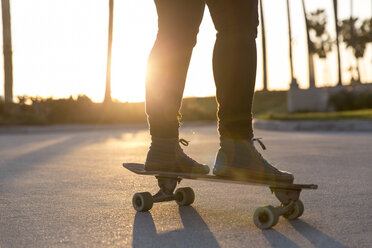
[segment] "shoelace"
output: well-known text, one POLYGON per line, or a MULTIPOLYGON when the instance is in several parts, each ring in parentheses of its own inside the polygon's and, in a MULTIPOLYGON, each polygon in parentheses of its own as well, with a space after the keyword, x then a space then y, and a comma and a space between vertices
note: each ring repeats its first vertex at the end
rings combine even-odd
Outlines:
POLYGON ((185 146, 188 146, 190 142, 191 141, 184 140, 186 139, 181 138, 180 140, 179 138, 179 143, 185 146))
POLYGON ((253 143, 255 141, 257 141, 258 142, 263 150, 266 150, 266 146, 264 144, 261 140, 263 138, 252 138, 253 143))

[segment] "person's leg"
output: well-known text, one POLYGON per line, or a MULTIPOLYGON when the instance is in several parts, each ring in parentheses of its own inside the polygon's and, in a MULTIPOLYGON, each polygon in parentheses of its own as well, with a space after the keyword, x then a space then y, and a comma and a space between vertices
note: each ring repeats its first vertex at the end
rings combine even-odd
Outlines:
POLYGON ((217 37, 214 50, 213 59, 213 69, 217 93, 216 94, 219 106, 218 113, 220 140, 220 148, 217 154, 213 173, 220 176, 261 179, 266 180, 278 180, 292 182, 294 177, 291 174, 280 171, 268 163, 254 147, 253 142, 252 114, 251 113, 254 90, 256 75, 256 65, 257 61, 255 40, 257 35, 258 17, 258 0, 206 0, 208 6, 217 32, 217 37))
POLYGON ((178 136, 180 109, 186 77, 189 64, 193 48, 196 43, 196 38, 204 12, 205 4, 203 0, 155 0, 158 16, 158 32, 156 41, 149 57, 146 80, 146 109, 152 142, 146 159, 145 166, 146 170, 158 171, 158 170, 187 172, 196 173, 209 173, 209 167, 198 163, 186 155, 180 147, 178 136))
POLYGON ((155 0, 156 7, 158 15, 158 32, 156 40, 148 60, 146 83, 146 110, 148 117, 150 132, 152 136, 164 138, 173 138, 178 137, 179 119, 180 114, 179 111, 181 104, 186 77, 189 64, 193 48, 196 43, 196 39, 200 24, 203 16, 205 4, 203 0, 155 0))
POLYGON ((257 35, 258 15, 257 4, 257 0, 236 0, 232 1, 224 0, 206 0, 217 32, 217 36, 213 56, 213 69, 216 88, 216 95, 219 107, 218 110, 219 132, 221 136, 236 138, 253 138, 251 109, 255 84, 256 70, 256 46, 255 39, 257 35))

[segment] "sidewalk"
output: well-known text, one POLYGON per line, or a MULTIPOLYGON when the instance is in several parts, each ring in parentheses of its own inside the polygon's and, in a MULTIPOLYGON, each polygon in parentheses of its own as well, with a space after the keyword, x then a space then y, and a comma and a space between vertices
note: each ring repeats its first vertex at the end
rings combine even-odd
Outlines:
POLYGON ((351 120, 329 121, 288 121, 266 120, 262 120, 254 119, 254 128, 259 129, 267 130, 284 131, 347 131, 368 132, 372 132, 372 120, 351 120))

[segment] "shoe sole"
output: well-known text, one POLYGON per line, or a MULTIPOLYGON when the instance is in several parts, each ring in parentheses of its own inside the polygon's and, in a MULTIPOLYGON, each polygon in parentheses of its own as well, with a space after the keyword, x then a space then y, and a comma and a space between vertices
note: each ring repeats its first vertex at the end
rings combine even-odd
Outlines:
POLYGON ((166 166, 162 165, 162 166, 155 165, 149 166, 150 165, 145 165, 145 170, 148 171, 160 171, 169 172, 180 173, 199 174, 208 174, 209 172, 209 168, 208 166, 208 170, 204 169, 195 169, 197 168, 192 169, 184 167, 183 168, 178 166, 179 167, 170 166, 166 166))
POLYGON ((286 176, 269 174, 257 173, 256 171, 252 171, 245 169, 234 167, 229 167, 225 166, 223 167, 219 166, 218 170, 213 169, 213 174, 217 176, 231 178, 238 180, 250 179, 264 181, 282 182, 285 183, 293 183, 294 179, 294 178, 290 176, 286 176))

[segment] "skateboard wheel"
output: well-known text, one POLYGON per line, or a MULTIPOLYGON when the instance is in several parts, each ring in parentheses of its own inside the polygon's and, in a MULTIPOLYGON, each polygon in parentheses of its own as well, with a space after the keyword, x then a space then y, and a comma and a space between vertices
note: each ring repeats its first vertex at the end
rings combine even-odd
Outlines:
POLYGON ((132 203, 135 210, 139 212, 143 212, 147 211, 151 209, 153 205, 153 199, 152 195, 148 192, 143 192, 134 194, 132 199, 132 203))
POLYGON ((278 223, 279 217, 279 216, 276 212, 274 207, 272 206, 266 206, 264 207, 260 207, 255 210, 253 217, 254 223, 258 228, 263 229, 268 229, 274 226, 278 223))
POLYGON ((195 195, 193 189, 189 187, 184 187, 186 188, 180 188, 176 190, 175 195, 175 199, 176 203, 180 206, 187 206, 191 205, 194 201, 195 199, 195 195))
POLYGON ((304 211, 304 206, 301 200, 297 200, 294 205, 292 209, 288 212, 282 215, 287 219, 292 220, 299 218, 303 213, 304 211))

